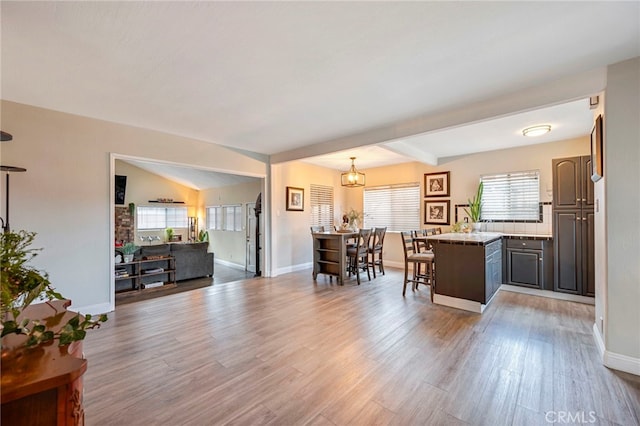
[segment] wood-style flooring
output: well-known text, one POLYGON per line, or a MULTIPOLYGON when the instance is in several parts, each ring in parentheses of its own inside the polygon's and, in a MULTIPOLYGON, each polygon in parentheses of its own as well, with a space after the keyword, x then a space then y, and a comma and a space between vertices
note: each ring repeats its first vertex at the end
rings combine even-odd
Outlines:
POLYGON ((260 278, 209 287, 118 307, 101 329, 91 330, 83 346, 89 365, 84 382, 86 425, 466 425, 543 425, 573 419, 572 423, 611 425, 640 425, 640 378, 602 367, 592 334, 594 306, 500 291, 482 316, 431 304, 426 286, 402 298, 402 271, 387 268, 387 274, 357 286, 353 280, 340 286, 321 275, 314 284, 309 270, 272 278, 260 278))
POLYGON ((206 277, 180 281, 174 286, 168 286, 160 288, 156 288, 140 292, 135 291, 118 293, 116 295, 116 305, 118 306, 129 303, 141 301, 192 290, 251 278, 255 277, 254 273, 231 267, 215 262, 213 277, 206 277))

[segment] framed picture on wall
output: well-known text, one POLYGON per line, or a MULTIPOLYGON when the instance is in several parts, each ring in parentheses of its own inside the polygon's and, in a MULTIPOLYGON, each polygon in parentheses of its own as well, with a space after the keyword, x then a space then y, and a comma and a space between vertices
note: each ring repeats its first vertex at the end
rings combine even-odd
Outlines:
POLYGON ((591 160, 592 172, 591 181, 596 182, 603 177, 603 152, 602 129, 603 131, 602 122, 602 115, 598 115, 596 119, 595 124, 591 133, 591 160))
POLYGON ((448 225, 450 222, 450 200, 442 200, 438 201, 434 200, 424 200, 424 224, 433 224, 448 225))
POLYGON ((450 195, 450 172, 449 171, 445 172, 433 173, 424 174, 424 179, 425 197, 446 197, 450 195))
POLYGON ((287 186, 286 189, 286 211, 304 211, 304 188, 291 187, 287 186))

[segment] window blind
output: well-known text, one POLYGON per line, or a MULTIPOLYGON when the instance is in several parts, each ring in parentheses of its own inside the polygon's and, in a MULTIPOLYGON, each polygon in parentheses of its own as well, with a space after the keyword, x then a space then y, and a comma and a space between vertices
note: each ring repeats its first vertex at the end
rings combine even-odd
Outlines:
POLYGON ((223 206, 225 213, 225 219, 224 230, 229 231, 242 231, 242 207, 239 205, 229 205, 227 206, 223 206))
POLYGON ((142 230, 173 228, 188 228, 187 207, 153 207, 141 206, 136 209, 137 229, 142 230))
POLYGON ((480 176, 483 185, 481 221, 540 221, 540 215, 539 204, 540 200, 539 181, 539 171, 526 171, 487 175, 480 176))
POLYGON ((311 224, 312 225, 322 225, 328 230, 332 230, 334 225, 334 198, 333 187, 321 185, 311 184, 310 189, 311 224))
POLYGON ((173 208, 166 208, 166 221, 167 227, 174 228, 188 228, 188 211, 187 207, 175 207, 173 208))
POLYGON ((387 227, 387 231, 406 231, 420 228, 420 186, 416 183, 411 184, 364 188, 364 228, 387 227))
POLYGON ((207 229, 216 230, 222 230, 222 225, 223 221, 222 216, 222 206, 216 206, 214 207, 207 207, 207 229))

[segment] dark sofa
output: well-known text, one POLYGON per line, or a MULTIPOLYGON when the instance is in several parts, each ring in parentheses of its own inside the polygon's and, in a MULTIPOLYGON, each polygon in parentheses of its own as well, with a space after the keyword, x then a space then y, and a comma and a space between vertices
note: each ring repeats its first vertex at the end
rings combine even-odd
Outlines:
POLYGON ((140 247, 134 258, 141 259, 146 256, 171 255, 175 257, 176 281, 208 276, 212 276, 214 272, 214 254, 207 252, 209 242, 198 242, 196 243, 173 243, 144 246, 140 247))

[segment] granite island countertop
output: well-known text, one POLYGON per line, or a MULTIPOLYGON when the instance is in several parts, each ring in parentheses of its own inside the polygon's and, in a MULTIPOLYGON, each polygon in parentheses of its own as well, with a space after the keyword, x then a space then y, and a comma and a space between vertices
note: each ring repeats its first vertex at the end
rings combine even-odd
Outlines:
POLYGON ((518 234, 508 234, 496 232, 474 232, 470 233, 448 233, 424 237, 428 240, 441 243, 477 245, 486 245, 501 238, 522 239, 549 240, 553 239, 551 235, 518 234))

